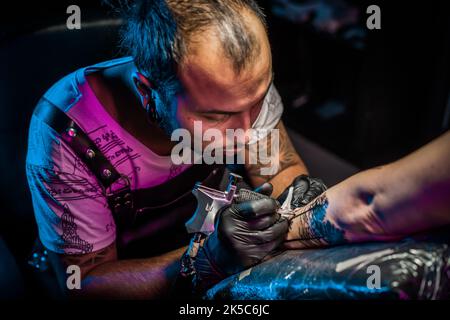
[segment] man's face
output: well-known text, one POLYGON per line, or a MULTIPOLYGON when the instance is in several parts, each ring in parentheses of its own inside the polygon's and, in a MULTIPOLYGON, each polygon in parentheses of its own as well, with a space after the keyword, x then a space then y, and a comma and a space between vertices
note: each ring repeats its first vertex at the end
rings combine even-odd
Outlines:
MULTIPOLYGON (((214 141, 214 145, 220 144, 226 149, 232 149, 233 141, 226 141, 226 129, 240 129, 245 130, 250 129, 260 112, 264 99, 272 80, 272 69, 270 48, 264 27, 255 18, 253 31, 259 44, 260 52, 256 54, 254 61, 249 62, 245 68, 238 75, 234 70, 231 61, 225 56, 217 35, 213 31, 205 32, 195 40, 190 54, 179 69, 178 77, 184 90, 178 94, 174 115, 179 127, 184 128, 191 132, 192 138, 194 131, 194 122, 201 121, 203 132, 211 128, 218 129, 222 134, 224 141, 214 141)), ((203 145, 211 143, 205 141, 203 145)))

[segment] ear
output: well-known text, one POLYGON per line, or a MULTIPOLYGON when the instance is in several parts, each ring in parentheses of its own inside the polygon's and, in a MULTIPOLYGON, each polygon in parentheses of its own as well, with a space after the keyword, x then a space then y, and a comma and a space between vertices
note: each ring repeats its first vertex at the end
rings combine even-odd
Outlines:
POLYGON ((154 87, 151 81, 149 80, 143 75, 139 72, 136 72, 133 76, 133 81, 137 91, 139 92, 144 108, 149 102, 151 98, 152 100, 152 92, 154 87))

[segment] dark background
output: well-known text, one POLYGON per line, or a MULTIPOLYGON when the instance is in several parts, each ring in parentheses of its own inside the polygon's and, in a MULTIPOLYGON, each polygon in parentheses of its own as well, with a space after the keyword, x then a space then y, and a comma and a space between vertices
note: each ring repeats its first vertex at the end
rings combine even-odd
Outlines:
MULTIPOLYGON (((269 30, 274 56, 276 83, 282 93, 287 112, 286 121, 302 133, 362 168, 393 160, 415 149, 440 133, 448 122, 444 117, 449 92, 450 12, 446 1, 431 1, 419 4, 403 1, 344 1, 360 10, 361 16, 360 27, 365 29, 365 8, 370 4, 380 5, 382 12, 382 30, 366 30, 364 49, 356 49, 344 40, 316 30, 308 23, 296 24, 272 14, 273 0, 259 0, 269 20, 269 30), (337 101, 345 110, 334 117, 315 111, 329 101, 337 101), (309 102, 299 108, 291 108, 292 100, 303 94, 309 95, 309 102)), ((110 8, 99 1, 64 1, 52 2, 47 0, 36 3, 12 2, 4 5, 1 11, 0 30, 0 48, 16 44, 19 39, 50 26, 65 24, 68 15, 65 11, 68 5, 76 4, 81 7, 82 23, 104 19, 118 18, 110 8)), ((52 52, 45 51, 37 44, 19 57, 7 57, 2 64, 21 59, 32 61, 52 52)), ((99 56, 116 56, 121 54, 113 47, 99 48, 99 56)), ((74 55, 79 46, 89 45, 81 39, 64 48, 74 55)), ((115 34, 104 34, 112 42, 115 38, 115 34)), ((26 86, 30 86, 33 79, 25 79, 26 86)), ((299 3, 305 2, 300 0, 290 0, 299 3)))
MULTIPOLYGON (((341 33, 331 34, 318 30, 311 21, 299 24, 272 13, 273 1, 259 1, 267 14, 273 57, 276 84, 285 104, 284 120, 288 127, 361 169, 367 168, 395 160, 420 147, 449 128, 450 106, 449 94, 450 82, 450 12, 445 1, 430 1, 420 4, 407 1, 344 1, 347 5, 360 10, 360 19, 351 27, 364 33, 359 42, 355 43, 345 38, 341 33), (382 30, 366 30, 365 23, 367 16, 365 10, 370 3, 381 6, 382 30)), ((45 1, 29 3, 17 1, 2 2, 0 12, 0 132, 2 177, 0 187, 0 234, 8 245, 19 264, 25 260, 36 234, 24 169, 29 120, 34 106, 47 88, 62 76, 78 68, 122 55, 116 46, 118 23, 99 23, 99 20, 118 18, 108 7, 96 1, 45 1), (77 4, 81 9, 82 30, 71 31, 64 28, 67 18, 66 9, 69 4, 77 4), (50 28, 59 25, 63 28, 50 28)))

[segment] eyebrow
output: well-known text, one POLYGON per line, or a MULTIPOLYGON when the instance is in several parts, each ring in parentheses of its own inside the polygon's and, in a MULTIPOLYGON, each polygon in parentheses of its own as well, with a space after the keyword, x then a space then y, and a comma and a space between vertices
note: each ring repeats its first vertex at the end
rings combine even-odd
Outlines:
MULTIPOLYGON (((227 111, 217 110, 204 110, 206 111, 201 111, 198 113, 207 114, 213 114, 232 115, 241 113, 240 111, 236 112, 227 111)), ((258 104, 266 98, 269 91, 273 83, 274 79, 274 72, 272 72, 271 79, 267 88, 265 92, 261 98, 250 107, 252 107, 258 104)))

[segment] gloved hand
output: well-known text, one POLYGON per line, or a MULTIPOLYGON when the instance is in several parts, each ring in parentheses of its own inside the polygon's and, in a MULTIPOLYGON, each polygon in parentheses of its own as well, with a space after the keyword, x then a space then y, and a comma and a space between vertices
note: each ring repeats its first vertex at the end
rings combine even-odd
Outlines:
POLYGON ((194 263, 196 274, 194 281, 197 292, 201 292, 230 275, 240 272, 263 261, 276 254, 288 231, 288 223, 286 219, 281 217, 276 211, 279 206, 277 201, 265 195, 246 190, 252 196, 243 198, 255 200, 239 202, 239 196, 237 202, 223 209, 218 213, 214 231, 204 242, 198 253, 194 263))
POLYGON ((290 186, 293 190, 291 204, 291 208, 293 209, 304 206, 313 200, 322 193, 327 190, 326 186, 321 180, 317 178, 313 178, 306 175, 300 175, 294 179, 293 183, 287 188, 285 190, 277 199, 281 204, 285 201, 289 193, 290 186))

